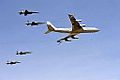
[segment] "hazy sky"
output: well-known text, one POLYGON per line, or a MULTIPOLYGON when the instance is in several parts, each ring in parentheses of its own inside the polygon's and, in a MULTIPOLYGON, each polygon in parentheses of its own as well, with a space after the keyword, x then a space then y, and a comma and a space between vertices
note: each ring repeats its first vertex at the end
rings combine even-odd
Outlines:
POLYGON ((0 57, 0 80, 120 80, 120 35, 119 37, 120 31, 120 0, 0 0, 0 57), (83 21, 87 26, 96 27, 102 31, 97 33, 83 34, 78 34, 79 40, 72 40, 72 42, 64 42, 60 45, 57 45, 57 40, 63 38, 69 34, 64 34, 52 32, 48 34, 44 34, 47 30, 46 24, 41 25, 33 27, 30 26, 26 27, 25 24, 26 20, 33 21, 50 21, 54 26, 59 27, 71 27, 71 24, 67 14, 70 13, 74 14, 76 19, 82 19, 83 21), (34 14, 26 16, 21 15, 17 14, 20 9, 35 10, 41 12, 38 14, 34 14), (32 55, 20 56, 15 56, 16 50, 21 51, 32 51, 32 55), (21 61, 22 63, 14 65, 6 65, 5 63, 7 60, 12 61, 21 61))

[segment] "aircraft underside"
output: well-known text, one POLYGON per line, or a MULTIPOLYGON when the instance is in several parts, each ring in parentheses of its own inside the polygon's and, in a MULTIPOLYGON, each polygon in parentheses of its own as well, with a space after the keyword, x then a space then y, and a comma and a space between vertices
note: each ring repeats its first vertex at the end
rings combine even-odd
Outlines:
POLYGON ((53 32, 65 33, 94 33, 98 31, 95 30, 85 30, 81 31, 81 30, 74 31, 62 30, 56 30, 53 32))

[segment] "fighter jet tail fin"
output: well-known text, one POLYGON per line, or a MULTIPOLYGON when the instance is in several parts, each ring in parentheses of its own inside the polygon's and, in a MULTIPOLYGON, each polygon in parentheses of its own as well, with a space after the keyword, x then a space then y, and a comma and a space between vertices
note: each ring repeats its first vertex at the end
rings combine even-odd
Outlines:
POLYGON ((23 10, 19 10, 21 11, 17 12, 21 15, 23 14, 23 10))
POLYGON ((55 30, 56 29, 48 20, 47 23, 48 31, 44 33, 47 34, 55 30))

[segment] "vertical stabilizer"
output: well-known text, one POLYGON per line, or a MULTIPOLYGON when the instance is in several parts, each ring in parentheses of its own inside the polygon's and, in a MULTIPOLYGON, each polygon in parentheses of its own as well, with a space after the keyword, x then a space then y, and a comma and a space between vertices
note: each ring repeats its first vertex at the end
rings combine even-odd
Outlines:
POLYGON ((47 23, 48 31, 44 33, 47 34, 55 30, 56 29, 48 20, 47 23))

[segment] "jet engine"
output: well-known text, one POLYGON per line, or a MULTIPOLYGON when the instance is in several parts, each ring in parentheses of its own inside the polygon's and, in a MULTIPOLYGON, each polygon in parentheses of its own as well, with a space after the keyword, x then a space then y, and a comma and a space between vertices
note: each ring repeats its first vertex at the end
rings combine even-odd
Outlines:
POLYGON ((70 37, 73 39, 78 39, 80 38, 76 37, 74 35, 70 37))
POLYGON ((82 22, 82 20, 80 19, 76 19, 77 22, 82 22))
POLYGON ((67 38, 63 39, 66 41, 72 41, 67 38))
POLYGON ((80 24, 81 27, 85 27, 87 25, 85 24, 80 24))

